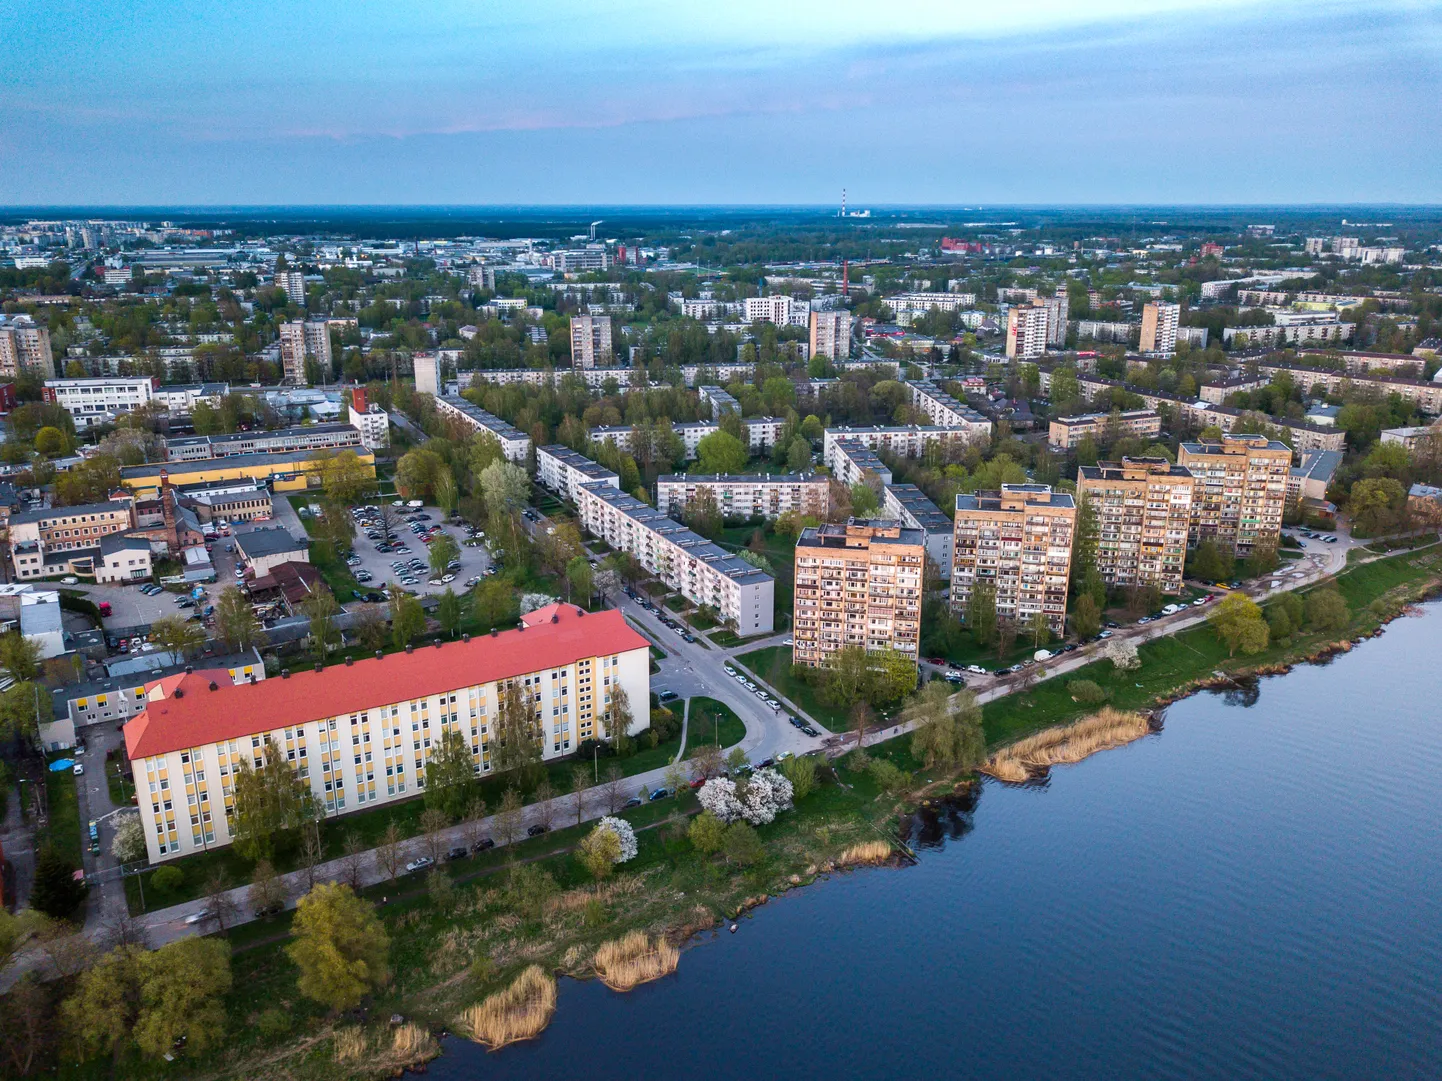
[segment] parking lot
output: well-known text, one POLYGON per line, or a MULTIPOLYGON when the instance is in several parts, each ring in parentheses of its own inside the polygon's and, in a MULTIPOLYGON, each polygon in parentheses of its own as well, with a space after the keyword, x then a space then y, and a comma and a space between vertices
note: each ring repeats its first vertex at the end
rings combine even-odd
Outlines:
MULTIPOLYGON (((378 513, 359 506, 355 511, 357 522, 354 563, 349 566, 363 590, 383 593, 391 582, 420 594, 441 592, 448 587, 462 593, 467 587, 467 582, 484 576, 492 563, 484 545, 467 546, 468 529, 445 521, 442 511, 434 507, 393 507, 395 518, 391 525, 393 541, 407 550, 377 551, 377 544, 384 542, 368 534, 382 534, 378 513), (428 530, 433 537, 448 535, 459 548, 458 567, 446 573, 453 576, 450 581, 436 580, 429 566, 429 545, 423 538, 428 530)), ((344 602, 351 598, 338 598, 344 602)))

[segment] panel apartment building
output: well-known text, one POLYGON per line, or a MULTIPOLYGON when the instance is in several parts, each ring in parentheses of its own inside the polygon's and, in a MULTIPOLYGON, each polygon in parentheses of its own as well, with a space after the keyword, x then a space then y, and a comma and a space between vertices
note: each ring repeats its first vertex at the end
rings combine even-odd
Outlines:
POLYGON ((1105 462, 1079 468, 1078 489, 1097 516, 1097 565, 1107 585, 1120 588, 1154 585, 1167 595, 1182 592, 1184 566, 1191 524, 1194 483, 1190 470, 1161 458, 1124 458, 1119 462, 1105 462))
POLYGON ((926 414, 933 425, 943 428, 962 430, 978 440, 989 438, 991 431, 991 422, 978 411, 943 391, 934 384, 924 381, 912 381, 907 384, 911 397, 911 404, 926 414))
POLYGON ((1211 539, 1224 551, 1231 550, 1237 557, 1245 557, 1257 546, 1275 546, 1279 541, 1292 453, 1285 444, 1259 435, 1224 435, 1220 442, 1182 442, 1177 462, 1195 477, 1196 489, 1193 498, 1191 544, 1211 539))
POLYGON ((649 644, 615 611, 588 614, 573 605, 555 604, 523 615, 520 628, 359 661, 252 682, 236 682, 225 669, 180 673, 146 685, 146 708, 126 724, 124 731, 151 863, 231 842, 235 776, 243 762, 260 765, 266 743, 275 743, 327 813, 339 815, 424 792, 426 760, 446 730, 459 732, 470 747, 478 777, 490 772, 500 694, 517 683, 533 708, 533 731, 546 761, 574 752, 583 740, 602 737, 612 686, 622 687, 631 707, 631 734, 649 726, 649 644))
POLYGON ((45 379, 53 379, 56 373, 48 328, 37 324, 28 316, 16 316, 0 323, 0 377, 14 379, 27 372, 45 379))
POLYGON ((62 406, 72 417, 78 432, 96 425, 113 421, 119 414, 133 411, 149 405, 156 397, 157 381, 149 377, 111 377, 107 378, 71 378, 46 380, 42 392, 43 400, 62 406))
POLYGON ((630 553, 644 568, 697 605, 710 605, 744 637, 773 631, 774 623, 774 579, 765 572, 705 539, 658 510, 604 484, 590 484, 582 487, 578 514, 585 530, 617 549, 630 553))
POLYGON ((860 646, 868 650, 893 649, 914 659, 918 658, 925 549, 923 532, 889 520, 850 519, 844 524, 827 524, 803 530, 794 552, 794 626, 793 663, 818 666, 827 664, 832 654, 847 646, 860 646))
POLYGON ((1116 413, 1090 413, 1055 419, 1050 422, 1048 440, 1050 446, 1059 449, 1073 449, 1089 436, 1096 441, 1102 441, 1114 424, 1117 437, 1134 436, 1146 439, 1159 437, 1161 430, 1161 417, 1154 410, 1130 410, 1116 413))
POLYGON ((789 511, 824 519, 829 511, 830 480, 824 475, 803 473, 799 474, 694 475, 682 474, 660 476, 657 481, 657 508, 661 513, 673 515, 682 511, 703 491, 710 491, 723 517, 748 519, 757 516, 771 521, 789 511))
POLYGON ((308 385, 305 370, 305 360, 307 356, 313 357, 323 372, 330 372, 332 367, 332 355, 329 323, 325 320, 294 320, 280 324, 279 339, 284 383, 301 386, 308 385))
POLYGON ((1176 350, 1180 313, 1180 305, 1174 302, 1152 301, 1144 305, 1140 334, 1139 350, 1143 353, 1173 354, 1176 350))
POLYGON ((811 356, 824 356, 832 360, 843 360, 850 357, 852 337, 852 325, 850 312, 844 310, 811 311, 809 318, 809 347, 811 356))
POLYGON ((885 517, 896 520, 922 533, 927 556, 936 567, 940 578, 944 580, 950 579, 952 570, 954 532, 952 519, 943 513, 917 486, 910 484, 888 484, 884 486, 882 511, 885 517))
POLYGON ((440 417, 449 422, 456 422, 475 431, 484 431, 496 438, 506 459, 511 462, 525 465, 530 455, 532 439, 513 426, 459 396, 448 395, 435 398, 435 406, 440 417))
POLYGON ((999 491, 986 491, 956 496, 951 597, 952 611, 964 621, 972 591, 979 582, 994 586, 997 617, 1024 626, 1038 612, 1043 613, 1053 633, 1062 634, 1065 627, 1067 592, 1076 514, 1074 497, 1039 484, 1003 484, 999 491))
POLYGON ((849 487, 875 478, 876 482, 885 485, 892 484, 893 474, 870 446, 855 439, 835 439, 827 444, 824 463, 838 482, 849 487))
POLYGON ((550 445, 536 449, 537 483, 578 505, 582 486, 594 483, 602 483, 620 491, 619 475, 596 462, 562 445, 550 445))
POLYGON ((571 317, 570 323, 572 366, 577 369, 587 369, 611 366, 613 359, 612 328, 610 316, 600 315, 579 315, 571 317))

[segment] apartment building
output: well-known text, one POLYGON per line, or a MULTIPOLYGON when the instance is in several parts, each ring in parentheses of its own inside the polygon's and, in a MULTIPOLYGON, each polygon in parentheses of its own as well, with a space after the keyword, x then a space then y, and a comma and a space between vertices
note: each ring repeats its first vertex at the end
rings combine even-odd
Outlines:
POLYGON ((780 326, 807 325, 810 307, 806 304, 794 301, 791 297, 783 294, 773 294, 769 296, 746 298, 744 302, 744 315, 746 323, 767 322, 780 326))
POLYGON ((368 402, 366 388, 358 386, 352 389, 348 409, 348 418, 350 425, 360 433, 360 443, 368 449, 374 451, 389 446, 389 413, 375 402, 368 402))
POLYGON ((883 489, 883 513, 886 518, 898 520, 904 525, 922 532, 927 557, 937 569, 938 576, 943 580, 950 580, 953 560, 953 521, 931 502, 917 486, 910 484, 886 484, 883 489))
POLYGON ((612 264, 612 256, 601 244, 581 249, 574 249, 552 252, 553 265, 556 270, 563 273, 576 273, 592 271, 603 271, 609 269, 612 264))
POLYGON ((219 435, 174 437, 166 440, 166 461, 184 462, 241 455, 281 453, 300 450, 347 449, 361 447, 363 443, 360 430, 349 424, 334 423, 301 426, 270 431, 240 432, 219 435))
POLYGON ((588 369, 611 366, 614 360, 611 318, 607 315, 577 315, 570 318, 572 366, 576 369, 588 369))
POLYGON ((978 439, 989 438, 991 433, 991 422, 979 412, 927 381, 918 380, 907 383, 911 398, 911 404, 926 414, 933 425, 943 428, 963 430, 978 439))
POLYGON ((1249 392, 1267 386, 1271 380, 1265 376, 1254 377, 1243 374, 1202 384, 1199 388, 1199 397, 1201 401, 1216 405, 1223 405, 1230 394, 1249 392))
POLYGON ((226 383, 194 383, 196 384, 166 385, 153 387, 153 400, 165 406, 170 414, 190 414, 198 404, 204 403, 214 407, 219 407, 230 392, 230 385, 226 383))
POLYGON ((1042 356, 1047 351, 1049 314, 1047 307, 1037 304, 1009 308, 1007 315, 1005 355, 1017 361, 1030 361, 1042 356))
POLYGON ((435 398, 435 404, 438 414, 445 420, 457 423, 476 431, 484 431, 496 438, 506 459, 514 463, 526 465, 531 449, 531 438, 511 425, 459 396, 448 395, 435 398))
POLYGON ((1002 485, 999 491, 984 491, 956 496, 951 596, 951 608, 964 622, 972 591, 981 582, 994 588, 997 617, 1023 627, 1040 611, 1054 634, 1064 634, 1068 584, 1076 514, 1074 497, 1039 484, 1002 485))
POLYGON ((1353 389, 1374 391, 1382 398, 1396 393, 1404 400, 1414 403, 1421 412, 1435 416, 1442 412, 1442 383, 1366 372, 1348 373, 1305 367, 1300 365, 1273 361, 1263 361, 1258 366, 1258 372, 1274 381, 1283 373, 1288 374, 1295 384, 1310 389, 1319 385, 1323 386, 1328 394, 1341 394, 1353 389))
POLYGON ((1093 320, 1078 320, 1078 339, 1126 344, 1130 342, 1134 325, 1128 322, 1093 320))
MULTIPOLYGON (((748 450, 754 454, 769 452, 776 442, 786 422, 782 417, 750 417, 742 419, 742 425, 748 450)), ((685 456, 688 460, 697 458, 700 440, 721 429, 717 422, 698 421, 674 423, 672 428, 681 439, 685 450, 685 456)), ((609 432, 620 429, 605 429, 609 432)))
POLYGON ((1300 464, 1289 469, 1286 493, 1288 504, 1304 500, 1309 500, 1318 503, 1325 502, 1327 491, 1343 461, 1343 456, 1340 452, 1326 451, 1311 451, 1300 454, 1300 464))
POLYGON ((486 369, 457 372, 457 383, 462 391, 480 381, 504 386, 513 383, 540 386, 560 386, 566 379, 580 379, 588 389, 603 389, 608 381, 614 381, 618 388, 645 384, 645 372, 629 368, 613 368, 599 367, 590 369, 486 369))
POLYGON ((1097 515, 1097 565, 1107 585, 1116 587, 1156 586, 1165 594, 1180 594, 1191 520, 1194 480, 1190 471, 1163 458, 1124 458, 1120 461, 1079 467, 1077 489, 1097 515))
POLYGON ((794 551, 794 590, 793 663, 814 666, 826 666, 832 654, 849 645, 872 651, 890 649, 918 659, 925 550, 923 533, 897 521, 852 519, 843 524, 825 524, 804 529, 794 551))
POLYGON ((1143 353, 1159 353, 1169 355, 1175 353, 1180 314, 1180 305, 1174 302, 1150 301, 1143 308, 1139 349, 1143 353))
POLYGON ((1193 545, 1207 539, 1243 558, 1259 545, 1275 546, 1279 541, 1292 453, 1285 444, 1257 435, 1224 435, 1220 442, 1189 442, 1181 444, 1177 463, 1189 470, 1195 479, 1190 540, 1193 545))
POLYGON ((1118 436, 1135 436, 1143 438, 1155 438, 1161 433, 1161 418, 1154 410, 1127 410, 1116 413, 1091 413, 1055 419, 1050 422, 1048 440, 1050 447, 1061 449, 1073 449, 1087 436, 1099 441, 1110 437, 1113 432, 1118 436))
POLYGON ((274 277, 275 287, 284 290, 290 302, 304 309, 306 302, 305 282, 303 272, 296 270, 276 270, 274 277))
POLYGON ((619 475, 563 445, 549 445, 536 450, 537 480, 542 486, 574 503, 580 503, 580 489, 587 484, 602 483, 620 491, 619 475))
MULTIPOLYGON (((133 505, 128 497, 100 503, 22 511, 11 514, 8 521, 8 534, 12 566, 16 579, 23 580, 41 578, 52 574, 67 573, 72 569, 69 557, 73 553, 88 552, 98 559, 102 538, 132 529, 135 525, 133 505)), ((93 573, 94 567, 88 564, 83 569, 93 573)))
POLYGON ((1046 343, 1050 347, 1063 347, 1066 341, 1069 311, 1069 299, 1064 287, 1053 296, 1040 298, 1032 303, 1042 307, 1047 313, 1046 343))
POLYGON ((531 733, 546 761, 570 754, 586 739, 606 737, 605 716, 614 685, 623 689, 632 713, 630 735, 649 727, 649 644, 615 611, 589 614, 571 605, 555 604, 523 615, 520 628, 359 661, 262 680, 237 680, 225 669, 185 672, 146 684, 146 706, 124 728, 151 863, 167 860, 232 841, 234 778, 242 763, 260 765, 268 742, 279 748, 328 815, 340 815, 424 793, 426 761, 446 730, 460 733, 471 749, 477 776, 490 773, 501 695, 517 684, 533 712, 531 733))
POLYGON ((835 439, 826 444, 823 462, 837 481, 849 487, 858 483, 867 482, 872 478, 884 486, 892 483, 892 472, 868 445, 858 440, 850 439, 835 439))
POLYGON ((72 416, 78 432, 96 425, 112 421, 120 414, 133 411, 148 405, 154 400, 158 382, 148 377, 114 377, 110 378, 72 378, 46 380, 42 392, 44 400, 62 407, 72 416))
POLYGON ((412 364, 417 393, 427 393, 438 399, 443 395, 442 378, 442 361, 436 352, 418 352, 413 355, 412 364))
POLYGON ((810 473, 769 475, 765 474, 746 475, 684 474, 660 476, 657 481, 657 508, 662 514, 677 515, 703 491, 711 492, 722 515, 727 518, 749 519, 758 516, 771 521, 789 511, 824 519, 828 513, 830 482, 826 476, 810 473))
POLYGON ((700 404, 709 405, 712 419, 719 419, 724 412, 733 412, 739 416, 742 411, 738 402, 731 394, 719 386, 711 385, 704 385, 697 388, 698 397, 700 404))
POLYGON ((1352 340, 1355 324, 1326 318, 1312 321, 1265 326, 1225 327, 1222 333, 1222 344, 1226 347, 1250 347, 1301 345, 1337 345, 1352 340))
POLYGON ((973 429, 965 428, 949 428, 931 425, 909 425, 911 426, 865 427, 844 426, 825 429, 823 441, 823 460, 829 459, 831 444, 838 439, 854 440, 878 451, 885 450, 902 457, 918 458, 925 454, 930 444, 936 443, 963 446, 978 436, 973 429))
POLYGON ((811 356, 824 356, 832 360, 847 359, 851 354, 852 328, 850 312, 844 310, 811 311, 809 318, 809 346, 811 356))
POLYGON ((56 375, 48 327, 36 324, 29 316, 15 316, 0 322, 0 377, 14 379, 27 372, 48 380, 56 375))
POLYGON ((744 637, 773 631, 774 624, 774 579, 765 572, 698 535, 665 514, 603 483, 583 486, 579 506, 581 524, 589 533, 606 541, 613 548, 629 552, 645 568, 695 604, 711 606, 744 637))
POLYGON ((976 293, 928 292, 907 292, 884 298, 884 302, 898 317, 904 313, 915 314, 923 314, 933 309, 948 312, 972 308, 976 302, 976 293))
POLYGON ((332 369, 332 355, 329 323, 323 320, 298 320, 282 323, 279 328, 279 339, 284 383, 301 386, 309 385, 305 370, 306 356, 314 357, 322 372, 329 373, 332 369))

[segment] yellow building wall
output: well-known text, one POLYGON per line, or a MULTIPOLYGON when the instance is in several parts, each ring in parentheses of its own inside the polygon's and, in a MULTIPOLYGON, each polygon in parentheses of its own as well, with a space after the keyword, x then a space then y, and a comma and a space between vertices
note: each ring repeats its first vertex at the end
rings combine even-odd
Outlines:
MULTIPOLYGON (((222 465, 227 459, 212 459, 217 463, 215 467, 202 470, 190 470, 182 474, 171 474, 171 484, 182 484, 226 482, 249 478, 271 481, 275 491, 295 491, 319 484, 318 470, 326 459, 323 457, 300 462, 277 463, 272 465, 222 465)), ((141 498, 158 496, 160 488, 160 464, 153 473, 123 478, 123 484, 141 498)), ((375 477, 374 454, 367 451, 355 450, 357 457, 367 468, 371 477, 375 477)))

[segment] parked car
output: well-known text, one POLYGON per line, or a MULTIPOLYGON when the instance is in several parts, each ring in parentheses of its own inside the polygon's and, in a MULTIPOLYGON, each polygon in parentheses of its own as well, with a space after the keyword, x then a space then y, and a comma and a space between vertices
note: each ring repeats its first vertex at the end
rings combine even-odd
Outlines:
POLYGON ((801 731, 807 735, 812 737, 816 737, 820 735, 819 731, 809 725, 806 725, 802 727, 801 731))
POLYGON ((82 764, 76 763, 73 767, 72 772, 76 775, 83 775, 84 771, 84 768, 82 764))
POLYGON ((550 827, 541 823, 535 823, 527 829, 527 836, 532 837, 541 835, 549 831, 550 827))
POLYGON ((453 861, 465 858, 468 854, 468 850, 464 845, 450 848, 446 856, 447 861, 453 861))
POLYGON ((641 806, 642 800, 638 797, 630 797, 622 807, 627 809, 641 806))
POLYGON ((668 798, 671 794, 670 790, 663 787, 657 789, 650 794, 649 800, 654 802, 663 799, 668 798))
POLYGON ((208 908, 203 908, 184 918, 185 925, 195 925, 209 920, 214 917, 212 910, 208 908))
POLYGON ((472 853, 476 853, 490 849, 494 847, 495 843, 492 838, 486 837, 474 843, 471 848, 472 853))
POLYGON ((405 870, 409 874, 430 867, 435 863, 431 857, 423 856, 406 863, 405 870))

